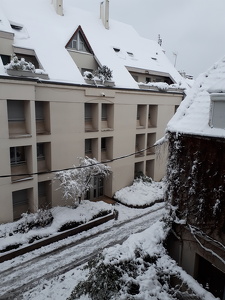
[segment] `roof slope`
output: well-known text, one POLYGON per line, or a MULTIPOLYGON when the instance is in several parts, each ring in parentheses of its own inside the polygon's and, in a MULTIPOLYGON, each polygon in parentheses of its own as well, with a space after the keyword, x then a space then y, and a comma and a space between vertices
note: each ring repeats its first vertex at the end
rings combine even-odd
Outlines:
MULTIPOLYGON (((99 16, 76 8, 72 0, 64 0, 64 16, 57 15, 50 0, 0 0, 0 30, 4 31, 13 32, 15 36, 14 43, 15 46, 34 49, 43 67, 48 74, 51 80, 76 83, 85 83, 83 78, 76 65, 68 52, 65 48, 65 46, 80 24, 94 52, 97 59, 101 65, 107 65, 113 72, 113 79, 117 87, 138 88, 138 85, 129 73, 125 67, 126 66, 156 71, 169 73, 176 83, 180 83, 184 80, 166 57, 161 47, 155 42, 143 38, 129 25, 116 21, 110 20, 110 26, 109 30, 105 29, 99 16), (23 29, 19 31, 11 28, 9 20, 23 25, 23 29), (113 49, 115 47, 121 50, 118 55, 113 49), (133 57, 129 56, 128 52, 134 53, 133 57)), ((6 74, 3 66, 0 62, 0 74, 6 74)))
POLYGON ((225 137, 225 129, 215 128, 211 128, 209 125, 210 101, 210 96, 209 92, 219 93, 221 92, 225 93, 225 56, 221 60, 216 63, 206 72, 200 75, 196 80, 193 86, 189 91, 186 97, 181 104, 178 109, 176 113, 170 121, 167 126, 167 131, 177 132, 189 134, 210 136, 221 137, 225 137))

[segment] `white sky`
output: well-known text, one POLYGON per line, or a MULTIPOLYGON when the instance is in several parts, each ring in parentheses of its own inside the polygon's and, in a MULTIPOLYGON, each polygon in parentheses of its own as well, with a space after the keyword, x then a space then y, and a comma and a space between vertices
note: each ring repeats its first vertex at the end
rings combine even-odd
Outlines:
MULTIPOLYGON (((225 0, 143 0, 110 0, 110 17, 117 20, 130 24, 144 37, 151 39, 157 40, 160 33, 163 42, 163 46, 169 59, 174 63, 175 59, 173 52, 178 53, 176 66, 178 70, 183 70, 195 77, 206 70, 217 61, 225 55, 225 36, 224 32, 225 26, 225 20, 224 16, 225 8, 225 0)), ((78 7, 98 13, 101 0, 74 0, 73 3, 78 7)))

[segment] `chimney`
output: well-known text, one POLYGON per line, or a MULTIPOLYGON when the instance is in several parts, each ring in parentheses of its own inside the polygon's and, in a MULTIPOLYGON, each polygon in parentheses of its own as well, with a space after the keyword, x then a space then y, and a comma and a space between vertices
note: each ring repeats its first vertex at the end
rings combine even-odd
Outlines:
POLYGON ((61 16, 63 16, 63 0, 52 0, 53 5, 57 14, 61 16))
POLYGON ((109 0, 105 0, 101 2, 100 7, 100 19, 102 20, 103 24, 106 29, 109 29, 109 0))

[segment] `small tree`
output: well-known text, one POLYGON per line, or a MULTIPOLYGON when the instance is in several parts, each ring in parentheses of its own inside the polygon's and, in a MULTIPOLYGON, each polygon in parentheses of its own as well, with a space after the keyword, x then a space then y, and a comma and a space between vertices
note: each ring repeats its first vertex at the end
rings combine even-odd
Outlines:
POLYGON ((102 67, 98 67, 98 68, 95 72, 95 74, 103 83, 108 80, 111 80, 112 78, 112 70, 110 70, 107 66, 103 65, 102 67))
POLYGON ((79 158, 79 167, 74 166, 74 168, 69 170, 57 172, 55 178, 60 181, 60 188, 62 191, 64 199, 72 199, 77 207, 81 201, 84 197, 87 191, 89 191, 93 186, 91 179, 96 176, 103 177, 107 177, 110 173, 110 167, 103 164, 99 162, 94 158, 84 157, 86 158, 79 158))

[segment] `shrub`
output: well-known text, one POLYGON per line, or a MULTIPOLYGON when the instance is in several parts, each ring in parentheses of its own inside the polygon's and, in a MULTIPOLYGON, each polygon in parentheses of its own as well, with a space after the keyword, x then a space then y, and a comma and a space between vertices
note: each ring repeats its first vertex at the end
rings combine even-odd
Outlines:
POLYGON ((35 66, 30 62, 25 61, 25 59, 23 58, 19 59, 16 55, 13 55, 11 61, 6 67, 8 69, 18 70, 25 71, 30 71, 35 72, 35 66))

